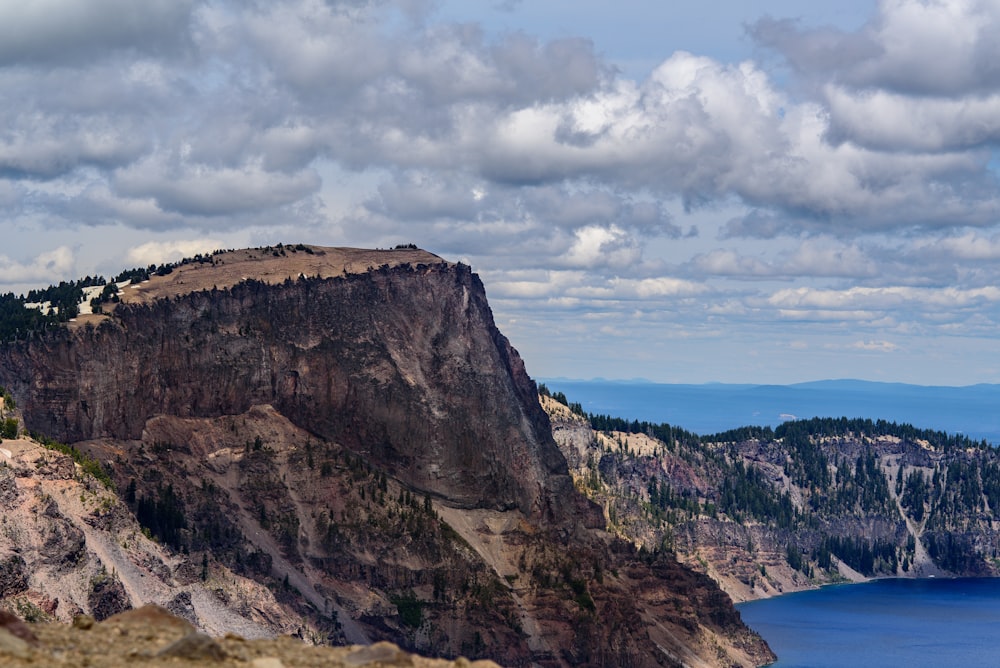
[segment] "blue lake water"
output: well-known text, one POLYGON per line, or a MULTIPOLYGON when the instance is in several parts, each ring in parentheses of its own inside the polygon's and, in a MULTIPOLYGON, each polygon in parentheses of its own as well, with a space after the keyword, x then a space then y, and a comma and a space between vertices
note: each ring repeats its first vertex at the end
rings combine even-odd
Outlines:
POLYGON ((912 668, 955 666, 974 668, 1000 665, 1000 579, 945 579, 878 581, 856 585, 840 585, 738 605, 745 622, 765 638, 779 658, 774 668, 859 668, 897 666, 912 668))
POLYGON ((586 412, 674 425, 704 435, 748 425, 776 426, 786 419, 821 417, 871 418, 910 424, 920 428, 965 434, 976 440, 984 439, 993 444, 1000 444, 1000 385, 978 385, 962 387, 940 387, 847 380, 833 380, 782 386, 718 384, 687 385, 626 381, 584 381, 560 379, 542 379, 551 391, 563 391, 571 401, 581 403, 586 412))

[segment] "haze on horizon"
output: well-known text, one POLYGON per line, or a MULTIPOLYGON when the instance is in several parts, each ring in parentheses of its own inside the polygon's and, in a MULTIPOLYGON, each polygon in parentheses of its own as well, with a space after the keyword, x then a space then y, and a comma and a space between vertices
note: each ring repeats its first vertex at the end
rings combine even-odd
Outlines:
POLYGON ((1000 382, 1000 158, 1000 4, 992 0, 900 0, 799 3, 788 0, 718 0, 687 8, 643 1, 280 0, 269 2, 178 0, 34 0, 0 5, 0 95, 5 111, 0 136, 0 291, 19 291, 67 279, 171 260, 209 250, 286 242, 375 248, 411 242, 446 258, 468 262, 482 276, 498 322, 536 377, 644 378, 658 382, 790 383, 835 377, 949 386, 1000 382))

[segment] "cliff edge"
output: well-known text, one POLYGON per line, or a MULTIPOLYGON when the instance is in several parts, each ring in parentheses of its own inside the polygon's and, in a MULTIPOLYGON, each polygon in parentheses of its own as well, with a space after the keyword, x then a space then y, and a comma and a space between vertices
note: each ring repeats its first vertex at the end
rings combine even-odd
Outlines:
POLYGON ((11 563, 17 583, 7 600, 24 602, 36 617, 65 620, 111 590, 117 610, 153 603, 179 610, 198 627, 222 631, 227 618, 252 618, 256 629, 284 629, 311 643, 368 643, 381 638, 429 655, 489 657, 509 666, 760 665, 774 659, 764 642, 744 626, 728 598, 706 577, 683 568, 670 554, 644 554, 605 533, 600 509, 577 492, 521 359, 494 323, 482 283, 470 268, 415 249, 368 251, 297 245, 218 253, 163 269, 64 327, 0 345, 0 381, 17 405, 15 417, 40 438, 12 448, 5 474, 8 504, 26 518, 48 506, 60 520, 37 527, 26 521, 0 540, 0 563, 11 563), (47 565, 44 545, 53 530, 72 535, 71 558, 47 565), (82 569, 89 586, 58 592, 50 584, 82 569), (109 487, 96 485, 90 456, 102 463, 109 487), (35 476, 59 465, 43 482, 35 476))

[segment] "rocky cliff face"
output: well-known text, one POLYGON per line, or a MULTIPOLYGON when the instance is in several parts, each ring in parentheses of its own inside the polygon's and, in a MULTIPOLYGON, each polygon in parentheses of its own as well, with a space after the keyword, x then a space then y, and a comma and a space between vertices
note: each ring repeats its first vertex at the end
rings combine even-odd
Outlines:
MULTIPOLYGON (((118 523, 89 507, 41 532, 35 542, 56 531, 94 586, 85 591, 48 595, 50 581, 37 575, 43 549, 26 555, 15 540, 0 546, 0 581, 15 599, 27 592, 85 612, 155 603, 213 630, 233 613, 271 631, 295 625, 297 635, 315 642, 368 642, 383 638, 430 654, 488 656, 510 666, 756 665, 773 659, 765 644, 743 626, 731 603, 707 577, 686 570, 667 554, 643 555, 603 533, 600 509, 577 493, 522 361, 493 323, 481 282, 469 269, 416 250, 373 252, 310 248, 293 257, 287 248, 219 254, 126 291, 110 315, 85 317, 71 327, 0 348, 0 382, 14 395, 25 426, 96 456, 110 471, 119 493, 102 492, 118 523), (133 552, 141 542, 157 559, 133 552)), ((27 463, 8 482, 22 504, 34 483, 27 463)))
POLYGON ((736 601, 759 598, 833 582, 860 581, 874 577, 995 576, 1000 506, 1000 452, 984 443, 909 426, 842 418, 790 422, 777 429, 746 428, 704 439, 667 425, 652 425, 609 419, 603 430, 594 430, 589 420, 549 397, 543 397, 556 439, 568 459, 579 488, 604 507, 608 530, 648 549, 667 548, 694 569, 710 574, 736 601))
POLYGON ((69 443, 104 438, 127 440, 140 439, 147 421, 154 416, 213 417, 245 413, 253 405, 272 405, 289 420, 321 438, 339 443, 412 486, 465 507, 517 508, 536 518, 584 508, 551 503, 571 489, 571 482, 521 360, 494 324, 481 282, 467 266, 438 262, 379 269, 335 278, 302 278, 273 285, 251 280, 225 290, 200 291, 143 305, 123 304, 98 325, 0 349, 0 376, 23 406, 27 425, 51 437, 69 443))

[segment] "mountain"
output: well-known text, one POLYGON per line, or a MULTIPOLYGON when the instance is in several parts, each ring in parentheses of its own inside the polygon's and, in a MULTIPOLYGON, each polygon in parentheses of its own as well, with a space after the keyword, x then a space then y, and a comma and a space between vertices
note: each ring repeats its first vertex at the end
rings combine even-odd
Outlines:
POLYGON ((585 416, 580 405, 561 401, 563 394, 541 397, 551 417, 555 438, 567 458, 578 489, 604 508, 607 530, 648 550, 667 549, 684 563, 713 577, 738 602, 836 582, 865 580, 874 577, 993 576, 1000 574, 997 547, 1000 543, 1000 450, 968 437, 881 420, 828 418, 788 421, 775 428, 750 426, 702 437, 675 426, 597 415, 585 416))
POLYGON ((414 248, 374 251, 296 245, 222 252, 133 274, 141 282, 105 288, 88 313, 14 332, 0 348, 0 382, 5 388, 4 418, 32 432, 3 442, 0 484, 6 530, 0 536, 0 596, 33 618, 67 620, 80 611, 102 617, 147 603, 160 603, 204 630, 254 636, 288 632, 314 643, 389 641, 425 654, 488 657, 508 666, 760 665, 774 659, 764 642, 743 625, 729 598, 707 576, 687 569, 666 551, 648 553, 605 532, 601 509, 578 492, 522 360, 494 324, 482 284, 470 269, 414 248))

